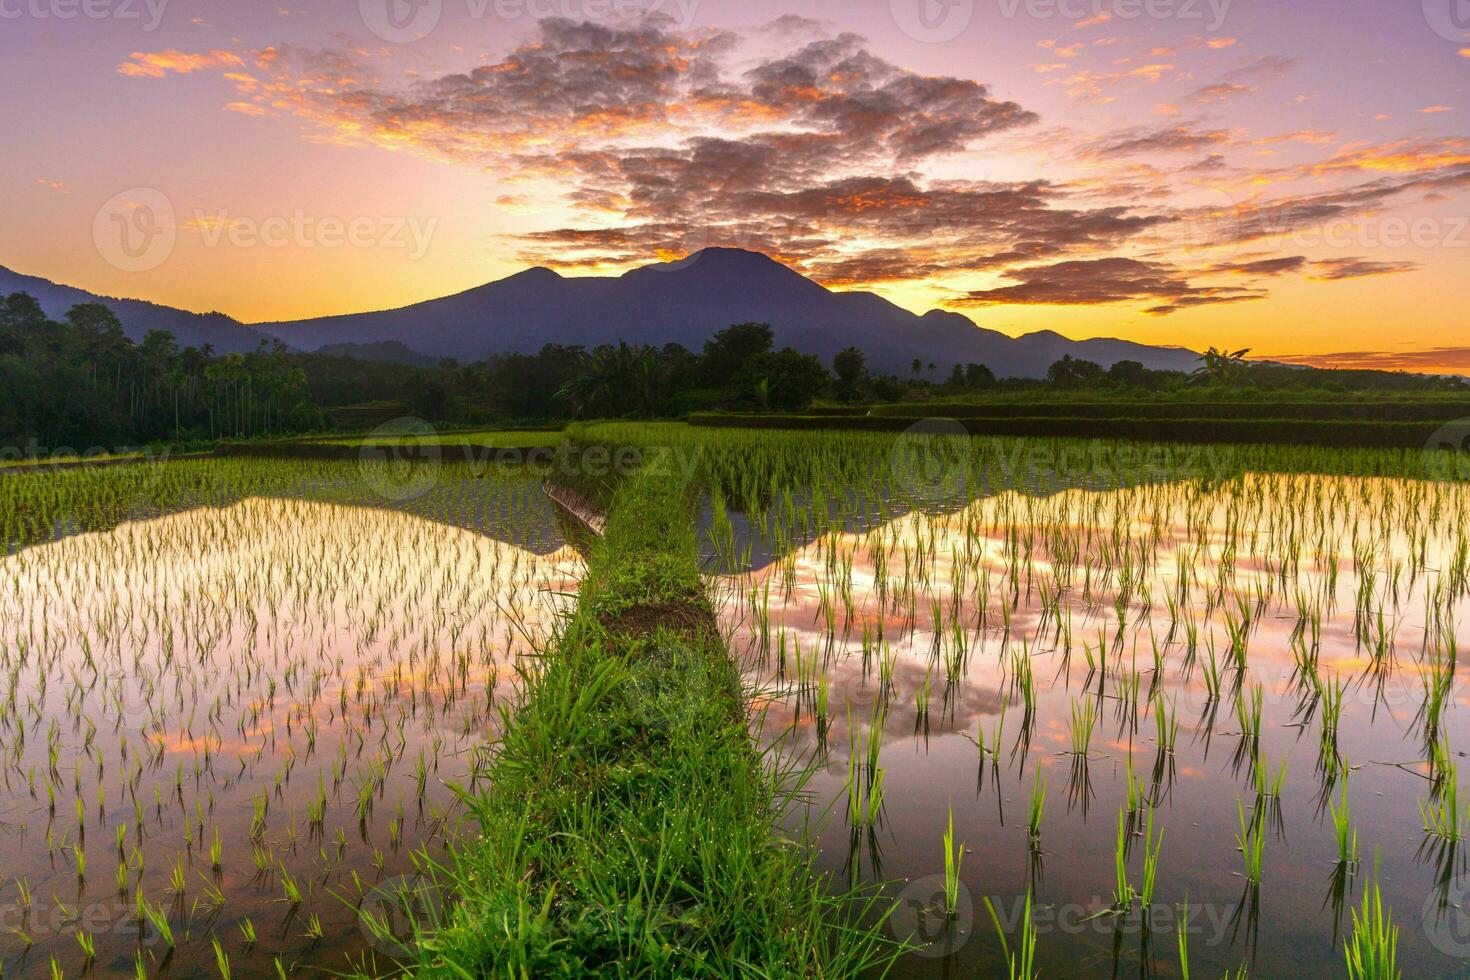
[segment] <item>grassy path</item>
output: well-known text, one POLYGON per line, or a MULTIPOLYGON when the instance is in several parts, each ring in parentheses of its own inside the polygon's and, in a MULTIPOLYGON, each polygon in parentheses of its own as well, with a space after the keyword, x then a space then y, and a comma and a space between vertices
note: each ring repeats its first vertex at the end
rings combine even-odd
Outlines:
POLYGON ((886 965, 894 948, 873 932, 841 926, 855 911, 812 872, 809 852, 773 831, 791 787, 765 764, 749 736, 740 678, 721 641, 699 574, 691 499, 675 482, 637 475, 617 490, 604 537, 594 544, 577 612, 527 686, 523 703, 507 721, 504 739, 481 791, 467 801, 482 834, 443 871, 459 898, 438 930, 421 942, 418 975, 459 977, 694 976, 846 977, 886 965))

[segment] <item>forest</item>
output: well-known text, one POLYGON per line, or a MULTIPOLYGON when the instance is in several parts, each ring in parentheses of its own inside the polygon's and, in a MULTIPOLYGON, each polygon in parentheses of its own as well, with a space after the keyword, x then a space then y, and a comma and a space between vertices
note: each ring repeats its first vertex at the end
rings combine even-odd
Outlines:
POLYGON ((592 348, 551 345, 534 354, 506 354, 475 362, 402 363, 326 353, 299 353, 278 342, 249 353, 217 354, 209 348, 182 347, 167 331, 152 331, 135 344, 106 305, 76 305, 59 321, 47 317, 34 297, 16 292, 0 302, 0 446, 45 452, 166 444, 177 447, 360 428, 363 420, 409 414, 445 426, 517 425, 599 418, 681 418, 704 412, 801 413, 816 404, 861 405, 930 400, 1072 400, 1102 398, 1334 398, 1354 394, 1466 392, 1465 379, 1387 372, 1318 370, 1246 361, 1244 353, 1210 349, 1195 373, 1152 371, 1131 360, 1105 367, 1069 357, 1054 363, 1044 379, 999 378, 984 364, 955 365, 942 383, 935 365, 915 361, 909 378, 870 373, 862 350, 848 348, 826 365, 813 356, 775 346, 772 327, 759 323, 735 324, 713 335, 697 353, 674 343, 654 348, 623 343, 592 348))

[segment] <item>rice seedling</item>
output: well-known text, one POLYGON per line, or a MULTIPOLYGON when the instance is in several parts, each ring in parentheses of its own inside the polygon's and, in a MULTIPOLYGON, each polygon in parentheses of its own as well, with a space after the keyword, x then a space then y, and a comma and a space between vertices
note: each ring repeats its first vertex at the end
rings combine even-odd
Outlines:
POLYGON ((232 974, 229 957, 223 949, 217 937, 212 935, 211 941, 217 969, 222 980, 231 980, 232 974))
POLYGON ((1347 781, 1345 777, 1341 784, 1340 805, 1329 800, 1329 807, 1338 857, 1338 864, 1342 866, 1356 865, 1359 859, 1358 832, 1352 827, 1347 781))
POLYGON ((1035 779, 1028 812, 1028 833, 1032 849, 1039 847, 1041 832, 1041 825, 1044 815, 1047 793, 1046 783, 1038 769, 1035 779))
POLYGON ((1113 909, 1121 913, 1128 910, 1137 894, 1129 880, 1127 862, 1130 840, 1130 827, 1127 811, 1120 811, 1117 822, 1117 832, 1115 842, 1114 865, 1114 878, 1113 909))
POLYGON ((954 843, 954 828, 952 806, 949 811, 948 823, 944 838, 944 881, 946 914, 952 919, 956 916, 958 909, 958 896, 960 881, 960 870, 964 855, 965 847, 962 842, 957 849, 954 843))
POLYGON ((1458 803, 1458 782, 1456 768, 1452 762, 1445 760, 1443 769, 1437 771, 1436 790, 1429 801, 1419 801, 1419 808, 1425 833, 1445 841, 1454 842, 1462 840, 1464 826, 1462 813, 1458 803))
POLYGON ((1085 757, 1089 754, 1091 741, 1096 723, 1097 711, 1095 703, 1089 697, 1073 703, 1072 710, 1070 733, 1071 752, 1074 756, 1085 757))
POLYGON ((1392 911, 1384 905, 1376 872, 1364 891, 1361 906, 1353 911, 1353 928, 1344 948, 1347 972, 1350 980, 1398 980, 1402 975, 1397 966, 1398 927, 1393 924, 1392 911))
POLYGON ((1243 805, 1237 802, 1238 820, 1239 829, 1235 839, 1243 857, 1245 866, 1244 875, 1253 886, 1259 886, 1262 874, 1265 834, 1262 824, 1262 811, 1258 809, 1248 821, 1243 805))
POLYGON ((1016 950, 1012 950, 1010 943, 991 898, 987 895, 982 899, 1000 941, 1003 957, 1007 965, 1007 980, 1032 980, 1039 975, 1035 964, 1037 939, 1037 931, 1033 913, 1033 898, 1029 888, 1026 893, 1021 922, 1021 933, 1016 950))

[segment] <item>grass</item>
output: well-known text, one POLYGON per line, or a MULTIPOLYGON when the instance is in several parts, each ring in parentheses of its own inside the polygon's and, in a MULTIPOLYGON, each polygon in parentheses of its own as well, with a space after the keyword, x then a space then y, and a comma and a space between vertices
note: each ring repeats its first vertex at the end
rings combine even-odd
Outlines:
POLYGON ((749 739, 739 678, 718 636, 700 579, 689 500, 679 484, 641 475, 618 489, 605 537, 595 544, 576 613, 527 685, 522 706, 505 720, 504 738, 480 792, 466 798, 479 835, 439 869, 444 883, 460 896, 441 927, 420 942, 418 971, 443 976, 579 976, 607 971, 627 976, 734 976, 757 966, 769 975, 851 976, 886 964, 898 948, 877 937, 873 904, 851 905, 811 869, 808 852, 781 842, 772 832, 791 796, 780 769, 769 771, 749 739), (847 929, 848 917, 870 913, 869 929, 847 929))

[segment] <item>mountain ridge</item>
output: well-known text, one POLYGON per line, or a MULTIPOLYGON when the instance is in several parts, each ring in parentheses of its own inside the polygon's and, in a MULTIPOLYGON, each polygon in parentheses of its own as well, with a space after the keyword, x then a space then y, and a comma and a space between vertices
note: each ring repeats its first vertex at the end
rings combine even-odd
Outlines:
POLYGON ((676 261, 655 263, 609 277, 568 277, 546 267, 535 267, 446 296, 378 311, 246 324, 221 314, 197 314, 136 300, 100 296, 0 267, 0 293, 31 291, 51 317, 61 317, 74 302, 100 301, 117 311, 130 338, 137 340, 149 329, 168 329, 187 347, 210 342, 219 353, 253 349, 263 341, 278 339, 294 349, 348 351, 396 342, 430 361, 447 357, 470 361, 505 353, 533 353, 549 343, 590 347, 619 341, 660 346, 674 342, 697 351, 712 334, 736 322, 764 322, 772 325, 777 343, 829 360, 849 345, 863 350, 875 371, 907 375, 915 359, 945 375, 954 364, 985 363, 999 376, 1040 377, 1054 361, 1068 354, 1108 366, 1120 360, 1137 360, 1154 369, 1188 370, 1198 356, 1185 348, 1152 346, 1113 338, 1070 339, 1046 329, 1016 338, 978 325, 963 314, 937 308, 917 315, 872 292, 834 292, 763 253, 714 247, 676 261))

